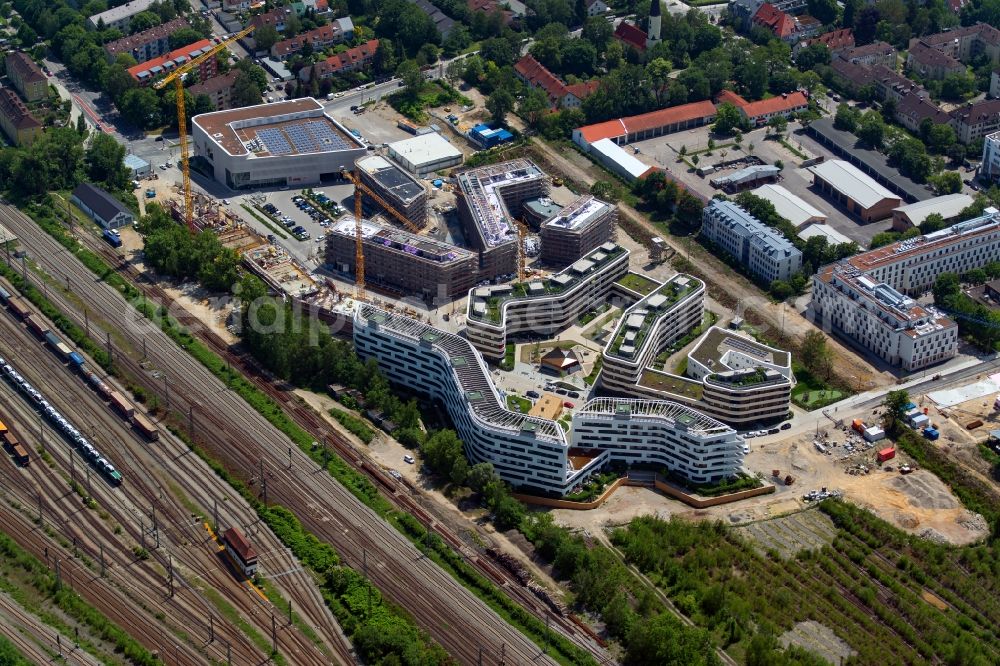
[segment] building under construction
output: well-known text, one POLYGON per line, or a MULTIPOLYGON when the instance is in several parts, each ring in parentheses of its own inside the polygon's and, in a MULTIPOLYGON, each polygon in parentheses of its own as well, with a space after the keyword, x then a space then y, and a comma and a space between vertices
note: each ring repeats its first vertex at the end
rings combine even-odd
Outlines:
POLYGON ((479 280, 491 280, 499 276, 517 273, 518 255, 517 249, 518 229, 515 219, 521 217, 523 201, 548 195, 550 181, 539 168, 526 158, 511 161, 472 169, 456 175, 459 196, 457 198, 459 214, 469 243, 479 254, 479 280))
MULTIPOLYGON (((407 295, 419 295, 425 298, 454 298, 464 294, 473 287, 477 278, 477 259, 475 253, 452 245, 366 220, 362 222, 362 232, 366 283, 380 285, 407 295)), ((342 273, 355 274, 356 248, 356 221, 352 215, 345 215, 333 227, 327 237, 326 262, 342 273)))
MULTIPOLYGON (((379 155, 367 155, 355 161, 355 170, 363 184, 391 206, 417 228, 423 228, 426 223, 426 213, 427 192, 423 185, 394 163, 379 155)), ((380 212, 388 212, 381 205, 365 193, 362 199, 364 215, 369 218, 380 212)))
POLYGON ((557 267, 564 267, 573 263, 596 248, 612 239, 617 221, 617 209, 614 205, 585 194, 575 200, 541 225, 541 257, 543 261, 557 267))

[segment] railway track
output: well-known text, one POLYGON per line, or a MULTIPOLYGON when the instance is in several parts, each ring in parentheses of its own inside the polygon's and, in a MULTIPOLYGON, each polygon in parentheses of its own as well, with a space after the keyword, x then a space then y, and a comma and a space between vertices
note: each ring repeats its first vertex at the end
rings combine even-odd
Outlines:
POLYGON ((294 511, 307 529, 334 546, 347 564, 365 573, 388 598, 408 611, 427 632, 461 663, 553 663, 534 643, 508 625, 487 606, 425 557, 409 542, 294 446, 289 460, 290 440, 158 329, 139 316, 117 291, 102 282, 18 210, 6 205, 0 206, 0 220, 16 234, 33 259, 49 274, 75 287, 74 298, 53 287, 47 295, 76 324, 105 331, 120 341, 114 359, 136 383, 166 400, 167 389, 173 418, 191 419, 194 438, 238 476, 249 481, 264 466, 269 501, 281 503, 294 511), (145 344, 148 356, 140 365, 138 352, 145 344), (76 298, 86 298, 86 315, 76 298))
POLYGON ((26 610, 5 593, 0 593, 0 634, 7 638, 28 660, 38 664, 44 664, 62 655, 62 662, 68 666, 101 666, 101 662, 88 653, 74 645, 74 639, 47 626, 37 617, 26 610))
MULTIPOLYGON (((430 514, 408 487, 384 473, 381 466, 364 452, 357 449, 344 437, 314 412, 266 377, 254 359, 244 354, 235 353, 222 338, 197 318, 189 315, 178 302, 159 285, 149 281, 131 265, 126 264, 119 267, 150 301, 166 305, 192 334, 206 344, 230 366, 238 370, 260 390, 271 398, 304 429, 326 445, 330 445, 343 460, 375 482, 395 508, 413 514, 426 529, 434 532, 465 558, 468 563, 501 588, 520 605, 583 649, 591 653, 599 663, 614 663, 606 651, 606 643, 581 620, 555 612, 506 570, 494 566, 430 514)), ((97 238, 85 236, 84 243, 114 266, 121 260, 110 247, 97 238)))
MULTIPOLYGON (((94 560, 98 560, 102 544, 109 577, 123 591, 149 608, 161 608, 183 633, 214 641, 203 650, 216 660, 236 659, 237 663, 259 663, 269 657, 205 598, 202 588, 213 588, 263 635, 271 633, 271 616, 283 614, 251 588, 238 583, 218 555, 218 546, 201 523, 181 503, 161 477, 186 479, 185 492, 225 498, 224 484, 196 456, 185 456, 186 448, 166 432, 156 445, 135 444, 139 440, 126 423, 65 367, 41 372, 61 363, 12 318, 0 312, 0 326, 6 354, 70 421, 91 426, 90 438, 111 456, 128 481, 114 490, 96 472, 90 474, 90 493, 120 526, 120 535, 91 511, 81 511, 79 497, 66 491, 66 480, 40 462, 22 472, 33 482, 34 493, 44 498, 44 512, 55 517, 54 528, 94 560), (145 542, 151 557, 163 571, 173 570, 174 596, 167 597, 167 580, 147 566, 140 566, 124 541, 126 537, 136 544, 145 542)), ((6 382, 0 389, 7 412, 18 415, 19 433, 46 440, 46 449, 66 474, 72 469, 82 486, 89 468, 57 431, 51 429, 6 382)), ((278 648, 299 664, 355 663, 348 641, 341 636, 322 651, 298 630, 282 622, 278 648)), ((313 628, 337 628, 312 580, 304 574, 306 580, 288 579, 275 582, 275 587, 294 599, 300 618, 304 614, 313 628)), ((297 572, 275 536, 265 529, 260 536, 264 567, 274 564, 276 570, 297 572)), ((220 512, 229 525, 252 520, 252 510, 238 497, 220 512)), ((35 498, 25 495, 19 498, 25 506, 32 506, 35 498)))

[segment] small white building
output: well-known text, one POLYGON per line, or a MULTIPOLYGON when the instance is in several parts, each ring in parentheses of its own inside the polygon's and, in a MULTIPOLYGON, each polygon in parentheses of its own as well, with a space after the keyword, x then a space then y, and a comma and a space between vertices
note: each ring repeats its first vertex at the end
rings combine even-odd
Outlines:
POLYGON ((639 179, 655 169, 647 165, 619 146, 611 139, 605 138, 590 144, 589 152, 601 165, 630 182, 639 179))
POLYGON ((128 154, 124 159, 124 165, 128 170, 131 178, 136 179, 146 178, 151 175, 152 171, 150 163, 133 154, 128 154))
POLYGON ((430 132, 425 134, 388 144, 389 156, 411 173, 421 177, 445 169, 461 165, 465 159, 463 153, 438 132, 430 132))
POLYGON ((770 202, 780 216, 788 220, 797 230, 807 225, 825 223, 827 216, 801 198, 780 185, 772 184, 766 184, 752 190, 753 194, 770 202))
POLYGON ((827 245, 834 245, 852 242, 851 239, 838 231, 831 226, 826 224, 812 224, 800 230, 797 235, 804 240, 818 236, 824 237, 827 241, 827 245))
POLYGON ((132 224, 135 218, 133 213, 120 202, 103 189, 88 183, 82 183, 74 189, 71 195, 71 201, 96 222, 105 229, 116 229, 132 224))

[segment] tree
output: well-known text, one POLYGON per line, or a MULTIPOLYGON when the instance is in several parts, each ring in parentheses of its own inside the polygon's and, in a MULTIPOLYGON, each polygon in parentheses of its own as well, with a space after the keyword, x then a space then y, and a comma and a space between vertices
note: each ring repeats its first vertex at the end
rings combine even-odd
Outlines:
POLYGON ((424 77, 417 63, 413 60, 404 60, 397 68, 395 74, 403 83, 405 95, 411 99, 416 99, 423 89, 425 82, 424 77))
POLYGON ((824 44, 816 43, 803 48, 798 53, 795 59, 795 63, 798 68, 803 71, 810 70, 817 65, 829 65, 831 58, 829 47, 824 44))
POLYGON ((883 409, 882 418, 882 423, 886 432, 892 436, 896 436, 906 414, 906 407, 910 402, 909 396, 907 390, 894 390, 887 393, 882 404, 883 409))
POLYGON ((664 612, 637 622, 628 636, 626 663, 637 664, 684 664, 688 666, 713 666, 720 663, 712 644, 709 634, 703 629, 692 629, 684 631, 681 622, 668 613, 664 612))
POLYGON ((253 105, 261 103, 263 88, 257 84, 253 77, 245 72, 241 72, 236 77, 233 84, 232 101, 234 107, 240 107, 253 105))
POLYGON ((492 463, 486 462, 482 462, 472 466, 469 470, 466 479, 467 485, 475 492, 482 492, 486 485, 497 478, 492 463))
POLYGON ((786 117, 782 115, 778 115, 773 117, 768 121, 767 125, 776 135, 781 136, 787 129, 788 122, 786 117))
POLYGON ((530 125, 535 126, 543 115, 551 108, 548 97, 542 89, 533 87, 529 87, 520 101, 517 106, 518 112, 530 125))
POLYGON ((838 107, 835 115, 834 124, 836 128, 851 132, 853 133, 856 129, 860 114, 855 108, 845 103, 841 103, 838 107))
POLYGON ((826 335, 819 331, 811 330, 804 336, 801 352, 802 363, 811 374, 828 379, 832 371, 833 354, 827 343, 826 335))
POLYGON ((732 103, 726 102, 717 107, 716 120, 713 129, 717 133, 725 135, 731 134, 743 126, 743 118, 739 110, 732 103))
POLYGON ((867 111, 861 118, 857 125, 856 132, 858 138, 876 150, 882 147, 883 139, 885 131, 885 125, 880 115, 874 111, 867 111))
POLYGON ((655 58, 646 65, 644 72, 649 82, 658 104, 662 103, 663 95, 667 85, 672 67, 670 62, 662 58, 655 58))
POLYGON ((962 180, 960 174, 955 171, 945 171, 937 175, 931 176, 928 180, 938 195, 944 195, 962 192, 962 180))
POLYGON ((128 172, 123 162, 126 151, 124 146, 117 141, 110 135, 101 132, 96 134, 90 146, 86 151, 85 160, 88 178, 92 181, 105 184, 109 190, 124 190, 128 183, 128 172))
POLYGON ((507 113, 513 109, 514 103, 514 98, 505 88, 496 88, 487 99, 485 106, 490 113, 492 121, 496 124, 503 124, 507 113))
POLYGON ((587 18, 582 30, 581 37, 591 43, 599 53, 604 53, 606 48, 613 38, 613 29, 610 23, 604 17, 598 16, 587 18))
POLYGON ((269 51, 273 45, 281 39, 276 29, 271 25, 264 25, 254 31, 253 36, 256 46, 258 50, 265 50, 269 51))
POLYGON ((954 130, 950 125, 942 124, 932 124, 924 138, 930 151, 939 154, 946 153, 951 146, 956 145, 957 141, 956 135, 954 130))

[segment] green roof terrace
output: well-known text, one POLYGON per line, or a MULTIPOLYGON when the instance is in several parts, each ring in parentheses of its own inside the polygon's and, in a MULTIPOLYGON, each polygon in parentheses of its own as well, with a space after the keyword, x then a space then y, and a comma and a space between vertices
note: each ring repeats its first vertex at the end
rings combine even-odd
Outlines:
POLYGON ((639 382, 641 386, 668 393, 695 401, 700 400, 703 395, 703 386, 701 382, 648 368, 642 374, 639 382))
POLYGON ((609 355, 628 360, 634 360, 638 357, 655 322, 669 313, 675 305, 703 286, 701 281, 689 275, 679 274, 674 276, 625 312, 605 353, 609 355))
POLYGON ((477 287, 472 289, 468 303, 467 318, 500 325, 502 322, 502 313, 504 304, 511 301, 539 299, 564 293, 579 285, 619 257, 627 253, 624 247, 608 241, 585 256, 561 271, 547 278, 514 283, 507 285, 477 287))
POLYGON ((641 297, 646 296, 662 284, 661 283, 646 276, 634 272, 630 272, 614 283, 636 293, 641 297))

